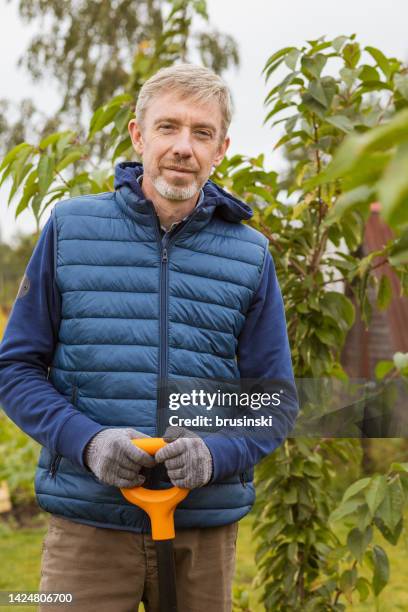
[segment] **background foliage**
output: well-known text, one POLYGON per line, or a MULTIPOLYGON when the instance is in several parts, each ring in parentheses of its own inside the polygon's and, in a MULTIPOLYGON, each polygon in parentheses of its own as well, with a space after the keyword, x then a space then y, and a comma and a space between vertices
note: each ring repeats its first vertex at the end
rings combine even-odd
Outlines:
MULTIPOLYGON (((22 101, 17 119, 11 119, 9 100, 0 100, 0 146, 7 148, 22 141, 45 136, 59 129, 87 126, 89 113, 118 93, 129 92, 134 99, 141 83, 140 77, 146 78, 160 66, 169 65, 179 59, 186 61, 196 60, 220 73, 232 65, 238 65, 239 59, 237 44, 230 35, 217 31, 210 23, 205 0, 118 0, 114 2, 106 0, 47 0, 14 0, 24 24, 38 24, 38 29, 18 63, 27 70, 35 82, 55 81, 61 94, 61 104, 53 115, 47 116, 28 99, 22 101)), ((103 156, 103 135, 92 141, 92 148, 103 156)))
MULTIPOLYGON (((225 159, 211 178, 253 206, 255 214, 251 224, 268 237, 284 297, 294 367, 297 377, 348 379, 340 361, 342 348, 358 307, 368 325, 372 311, 366 289, 374 286, 379 307, 387 308, 392 294, 386 275, 377 281, 373 271, 389 262, 400 279, 402 291, 406 293, 408 256, 406 202, 408 174, 400 170, 406 167, 408 124, 407 68, 397 59, 387 57, 372 45, 362 49, 355 37, 340 36, 333 40, 317 39, 300 48, 287 47, 274 53, 266 63, 264 74, 271 88, 265 101, 267 109, 266 123, 281 124, 285 131, 274 147, 281 147, 287 160, 287 171, 280 175, 265 168, 263 154, 254 159, 241 154, 225 159), (394 230, 394 238, 380 250, 363 257, 359 255, 370 204, 378 198, 382 203, 381 214, 394 230)), ((357 439, 288 439, 280 449, 261 463, 257 471, 258 504, 256 534, 258 539, 256 584, 261 587, 265 610, 344 610, 350 602, 381 593, 389 578, 388 556, 373 536, 376 530, 394 546, 400 539, 407 500, 408 463, 398 462, 383 467, 385 472, 359 478, 360 445, 357 439), (338 489, 337 472, 345 463, 357 480, 344 491, 338 489), (340 539, 334 525, 341 519, 348 528, 340 539)), ((36 143, 22 142, 8 152, 0 168, 2 182, 11 178, 10 201, 17 200, 16 216, 29 207, 39 224, 47 208, 64 197, 113 189, 113 162, 133 157, 126 126, 134 111, 135 96, 143 81, 160 67, 185 56, 186 43, 176 26, 187 3, 175 3, 153 46, 138 46, 127 90, 110 92, 93 114, 86 136, 72 129, 51 133, 36 143)), ((401 353, 377 369, 378 385, 383 386, 398 378, 404 386, 408 372, 408 356, 401 353)), ((203 12, 203 3, 188 3, 189 9, 203 12)), ((238 595, 236 609, 245 609, 246 602, 238 595)), ((306 406, 313 404, 313 398, 306 398, 306 406)))

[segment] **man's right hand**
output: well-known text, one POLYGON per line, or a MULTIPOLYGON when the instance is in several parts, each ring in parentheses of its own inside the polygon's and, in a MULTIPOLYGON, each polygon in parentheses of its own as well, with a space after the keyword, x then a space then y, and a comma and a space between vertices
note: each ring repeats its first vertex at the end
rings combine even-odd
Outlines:
POLYGON ((130 488, 142 485, 146 479, 139 472, 142 467, 153 468, 156 464, 154 458, 144 451, 135 446, 130 439, 149 437, 142 433, 130 428, 111 428, 102 431, 95 435, 85 447, 84 456, 84 462, 99 480, 107 484, 120 488, 130 488))

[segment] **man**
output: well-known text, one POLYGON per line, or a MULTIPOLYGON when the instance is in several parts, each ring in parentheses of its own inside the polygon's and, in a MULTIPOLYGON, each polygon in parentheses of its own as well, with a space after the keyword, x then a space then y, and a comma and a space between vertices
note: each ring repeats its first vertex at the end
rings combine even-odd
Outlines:
POLYGON ((158 610, 157 569, 148 518, 144 512, 126 501, 119 489, 141 485, 152 472, 156 481, 163 479, 157 464, 164 465, 172 484, 193 489, 176 511, 175 555, 179 609, 184 612, 230 611, 238 520, 248 513, 254 501, 253 466, 283 441, 294 423, 297 407, 282 298, 265 236, 241 222, 252 215, 250 208, 208 180, 213 167, 221 162, 230 143, 227 131, 232 116, 229 90, 219 77, 205 68, 183 64, 159 71, 145 83, 138 97, 135 118, 128 123, 132 144, 144 163, 126 162, 117 165, 114 192, 79 197, 60 202, 54 208, 29 263, 6 330, 0 353, 0 399, 9 417, 42 445, 35 483, 38 504, 52 515, 43 550, 41 591, 72 593, 76 601, 69 609, 124 612, 136 608, 141 600, 149 612, 158 610), (293 400, 282 404, 273 436, 199 435, 191 431, 168 429, 164 382, 191 378, 198 380, 277 379, 287 381, 293 400), (153 458, 131 444, 131 438, 164 435, 169 444, 153 458))

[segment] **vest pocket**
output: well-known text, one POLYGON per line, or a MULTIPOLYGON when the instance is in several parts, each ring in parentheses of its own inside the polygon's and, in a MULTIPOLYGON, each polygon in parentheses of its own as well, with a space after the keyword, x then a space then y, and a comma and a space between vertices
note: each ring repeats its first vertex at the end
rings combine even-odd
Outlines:
MULTIPOLYGON (((55 452, 52 456, 49 471, 49 475, 51 478, 55 478, 57 473, 60 462, 63 457, 59 454, 55 454, 55 452)), ((73 385, 72 387, 71 396, 70 400, 72 405, 76 405, 78 390, 77 386, 73 385)))
POLYGON ((51 478, 55 478, 58 468, 59 464, 61 460, 62 456, 58 454, 54 454, 51 463, 50 467, 49 474, 51 478))
POLYGON ((252 482, 254 476, 254 472, 253 467, 249 468, 245 471, 240 473, 239 476, 240 481, 242 486, 245 488, 247 487, 249 482, 252 482))
POLYGON ((247 485, 246 486, 245 476, 245 472, 241 472, 239 475, 240 480, 241 484, 245 489, 247 485))

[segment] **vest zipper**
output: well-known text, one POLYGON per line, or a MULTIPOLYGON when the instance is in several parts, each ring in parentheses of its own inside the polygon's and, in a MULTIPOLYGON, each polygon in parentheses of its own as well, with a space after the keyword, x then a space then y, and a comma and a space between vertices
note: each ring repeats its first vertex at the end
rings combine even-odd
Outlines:
MULTIPOLYGON (((54 458, 52 460, 51 465, 49 470, 49 474, 51 478, 55 478, 62 457, 60 454, 56 454, 54 458)), ((78 387, 74 385, 72 388, 71 398, 71 402, 75 407, 77 398, 78 387)))
POLYGON ((167 383, 168 375, 168 273, 169 251, 174 241, 191 222, 199 209, 195 209, 185 223, 180 228, 180 225, 162 237, 160 233, 160 223, 159 218, 154 209, 153 203, 151 203, 151 210, 153 217, 153 221, 160 250, 160 288, 159 339, 159 374, 158 378, 159 382, 156 424, 156 436, 162 436, 166 428, 165 416, 167 383))
POLYGON ((160 274, 160 316, 159 331, 160 335, 159 344, 159 358, 159 379, 158 400, 156 424, 157 430, 157 435, 160 436, 164 433, 165 429, 164 417, 166 396, 166 388, 168 365, 168 273, 168 251, 166 246, 167 242, 163 237, 162 244, 160 274))

